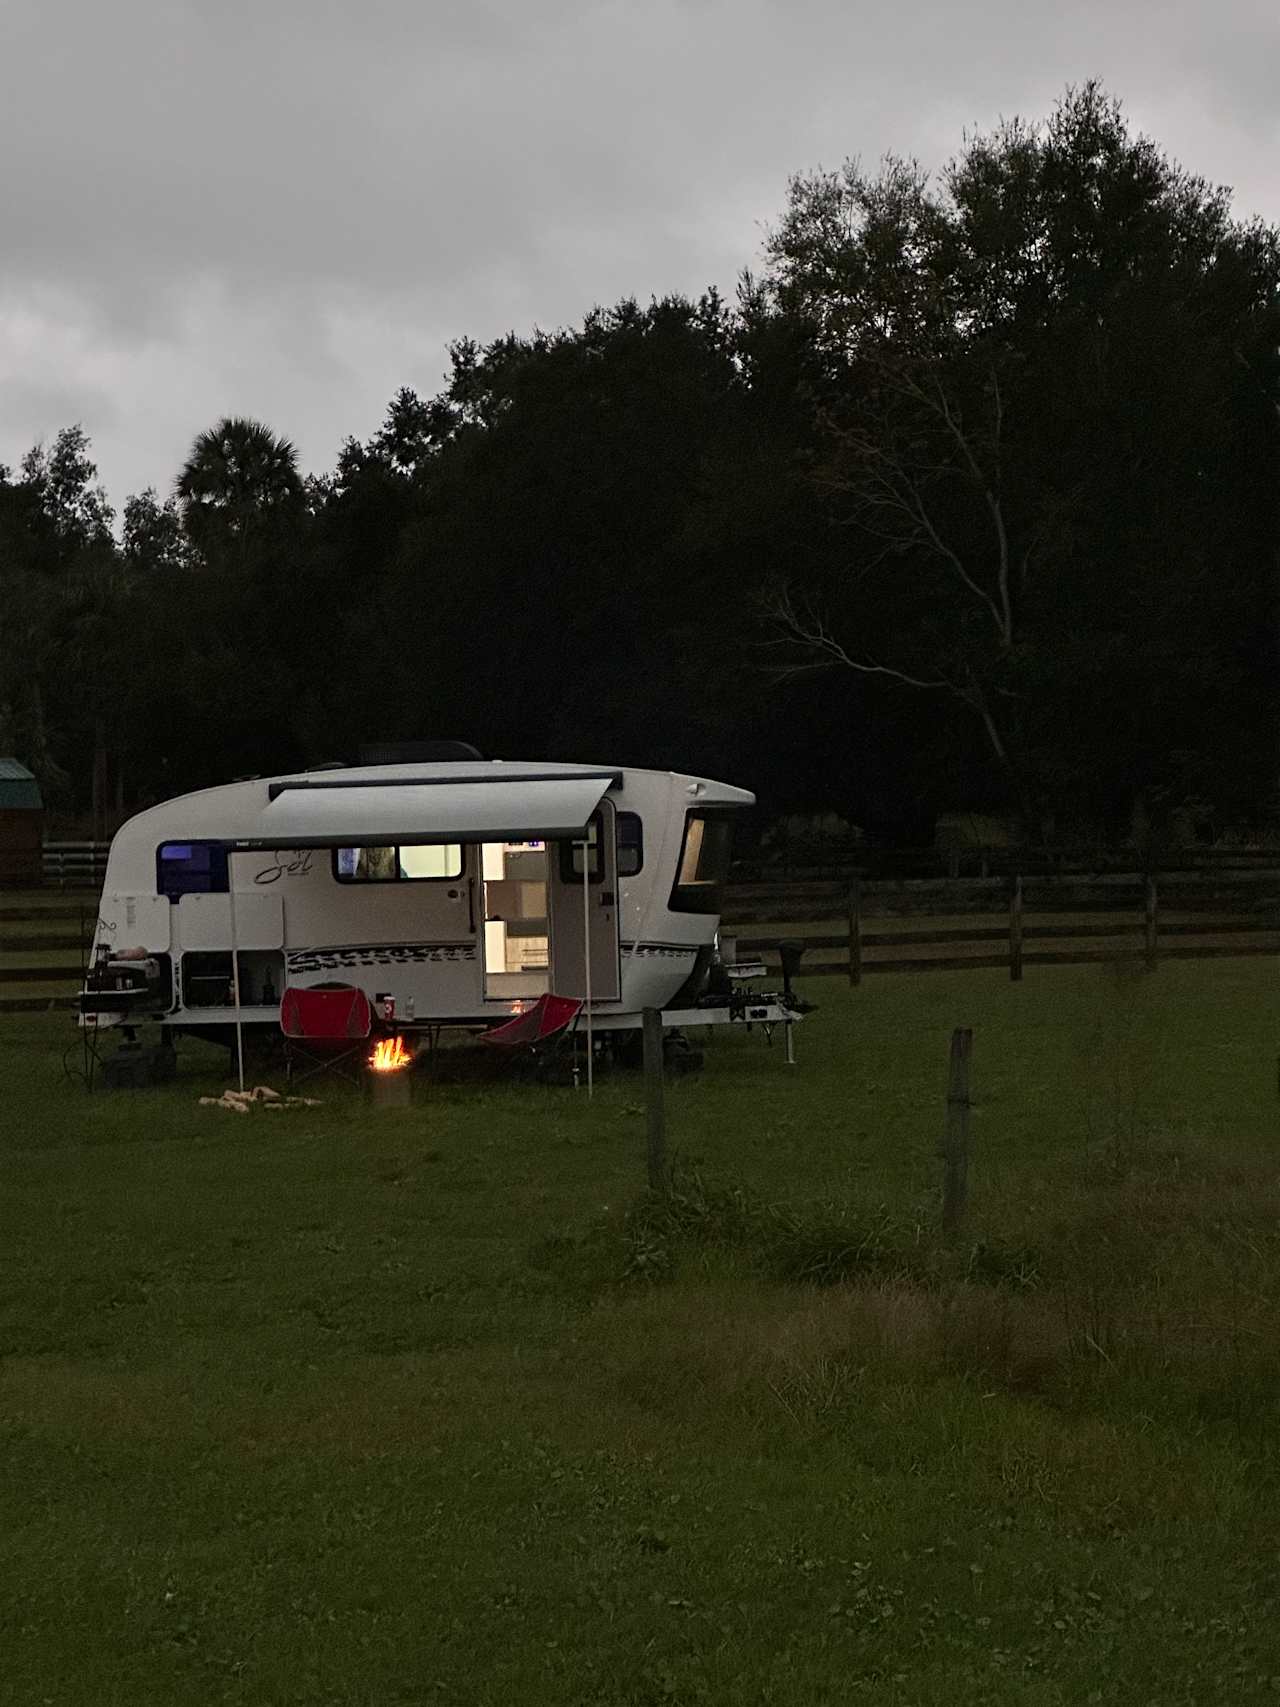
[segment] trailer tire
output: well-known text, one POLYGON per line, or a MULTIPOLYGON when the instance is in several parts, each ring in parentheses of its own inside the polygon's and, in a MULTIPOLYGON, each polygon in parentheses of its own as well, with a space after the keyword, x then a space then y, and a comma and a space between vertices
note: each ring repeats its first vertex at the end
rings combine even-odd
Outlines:
POLYGON ((701 1071, 705 1061, 704 1051, 694 1048, 683 1034, 677 1031, 669 1034, 664 1041, 663 1058, 665 1071, 675 1077, 701 1071))

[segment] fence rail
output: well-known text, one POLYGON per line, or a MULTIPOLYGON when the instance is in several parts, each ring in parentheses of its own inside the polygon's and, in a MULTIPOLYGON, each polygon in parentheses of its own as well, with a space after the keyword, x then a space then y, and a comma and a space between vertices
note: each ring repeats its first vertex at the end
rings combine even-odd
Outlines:
POLYGON ((45 884, 64 888, 99 888, 105 875, 110 842, 102 841, 45 841, 43 845, 43 873, 45 884))
MULTIPOLYGON (((865 916, 914 917, 1004 911, 1015 877, 941 877, 856 880, 865 916)), ((1182 912, 1209 909, 1246 913, 1255 909, 1280 909, 1280 865, 1262 868, 1201 870, 1180 868, 1153 873, 1164 904, 1182 912)), ((807 917, 814 920, 843 917, 854 882, 805 877, 765 881, 736 879, 729 887, 725 911, 735 923, 807 917)), ((1028 906, 1039 912, 1111 912, 1141 906, 1147 875, 1131 871, 1085 874, 1019 874, 1028 906)))
POLYGON ((1269 845, 1211 845, 1150 850, 1145 856, 1136 850, 1071 847, 1039 850, 1013 846, 970 846, 946 848, 899 848, 804 841, 746 853, 736 862, 736 873, 744 881, 849 880, 856 874, 865 879, 920 879, 995 878, 1017 876, 1123 874, 1141 860, 1157 870, 1276 870, 1280 865, 1280 841, 1273 838, 1269 845))

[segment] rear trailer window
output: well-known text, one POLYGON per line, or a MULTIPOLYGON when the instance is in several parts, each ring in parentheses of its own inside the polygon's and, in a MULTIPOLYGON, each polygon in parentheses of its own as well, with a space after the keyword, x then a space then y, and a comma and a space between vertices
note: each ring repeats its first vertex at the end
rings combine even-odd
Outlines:
POLYGON ((670 902, 671 910, 677 912, 715 914, 720 913, 731 861, 733 826, 730 817, 694 812, 687 814, 679 864, 670 902))

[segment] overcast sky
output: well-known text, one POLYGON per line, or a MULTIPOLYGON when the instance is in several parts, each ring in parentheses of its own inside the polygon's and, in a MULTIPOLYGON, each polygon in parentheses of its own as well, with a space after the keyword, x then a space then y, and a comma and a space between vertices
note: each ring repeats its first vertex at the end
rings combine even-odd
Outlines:
POLYGON ((718 285, 728 294, 782 208, 791 172, 896 151, 940 165, 970 128, 1047 112, 1066 84, 1099 76, 1136 122, 1192 170, 1235 187, 1237 211, 1280 220, 1280 5, 1264 0, 1000 0, 962 6, 951 0, 457 0, 77 0, 0 0, 0 462, 75 420, 88 430, 114 503, 150 483, 167 490, 194 435, 226 412, 254 415, 295 440, 306 468, 329 468, 345 435, 369 436, 398 386, 437 390, 451 338, 576 323, 592 304, 718 285))

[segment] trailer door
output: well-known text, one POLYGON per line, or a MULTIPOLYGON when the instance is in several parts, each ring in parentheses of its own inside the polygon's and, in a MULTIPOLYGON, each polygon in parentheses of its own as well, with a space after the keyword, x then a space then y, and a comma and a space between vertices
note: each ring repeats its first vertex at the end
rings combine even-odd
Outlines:
POLYGON ((588 842, 563 840, 553 846, 549 877, 551 989, 555 994, 585 998, 588 990, 588 966, 591 1004, 620 1000, 620 968, 619 919, 615 809, 611 801, 603 798, 587 826, 588 842))

